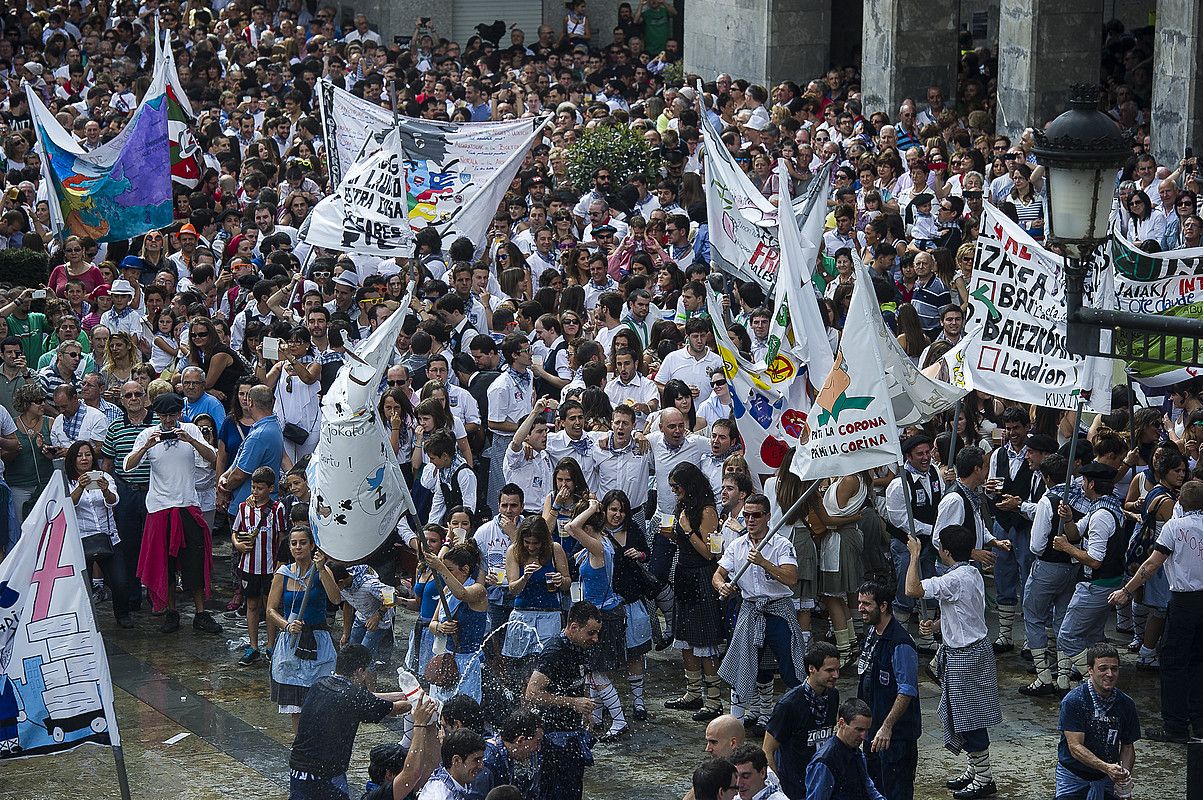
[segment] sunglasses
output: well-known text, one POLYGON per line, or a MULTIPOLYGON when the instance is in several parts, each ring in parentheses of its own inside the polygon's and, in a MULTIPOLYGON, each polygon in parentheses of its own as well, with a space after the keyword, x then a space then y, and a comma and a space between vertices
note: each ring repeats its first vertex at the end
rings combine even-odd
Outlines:
POLYGON ((126 392, 122 394, 122 398, 129 399, 134 399, 139 398, 144 396, 144 393, 140 392, 126 392))
POLYGON ((710 384, 713 388, 717 388, 726 386, 728 382, 724 378, 724 380, 715 381, 710 384))
POLYGON ((388 380, 386 385, 393 386, 403 386, 408 384, 408 379, 401 379, 399 380, 388 380))
POLYGON ((758 519, 766 516, 766 512, 755 511, 751 511, 745 510, 743 516, 747 519, 758 519))

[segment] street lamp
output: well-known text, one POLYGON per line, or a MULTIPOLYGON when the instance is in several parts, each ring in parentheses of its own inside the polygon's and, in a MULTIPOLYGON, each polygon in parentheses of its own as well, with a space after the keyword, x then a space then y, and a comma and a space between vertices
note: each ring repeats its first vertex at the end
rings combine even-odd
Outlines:
POLYGON ((1106 240, 1116 172, 1130 156, 1131 150, 1115 121, 1098 109, 1098 89, 1096 85, 1076 84, 1070 89, 1070 109, 1059 116, 1044 130, 1036 130, 1033 152, 1038 162, 1045 166, 1048 207, 1047 240, 1064 248, 1066 255, 1067 346, 1070 351, 1079 354, 1095 353, 1099 348, 1099 329, 1080 325, 1085 277, 1095 251, 1106 240))
POLYGON ((1138 314, 1083 306, 1084 285, 1097 250, 1107 239, 1116 172, 1131 156, 1131 148, 1114 120, 1098 109, 1098 89, 1096 85, 1076 84, 1070 90, 1070 109, 1056 118, 1046 129, 1035 131, 1034 156, 1046 169, 1048 210, 1047 241, 1065 249, 1067 325, 1066 346, 1071 353, 1198 367, 1203 359, 1203 321, 1186 317, 1138 314), (1103 339, 1101 331, 1109 331, 1112 335, 1103 339))

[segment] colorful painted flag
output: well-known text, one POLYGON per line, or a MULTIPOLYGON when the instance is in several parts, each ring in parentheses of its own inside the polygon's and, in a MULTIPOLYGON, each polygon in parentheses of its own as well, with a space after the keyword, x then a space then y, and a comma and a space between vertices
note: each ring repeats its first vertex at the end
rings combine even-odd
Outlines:
POLYGON ((202 173, 202 158, 201 149, 192 131, 195 120, 195 115, 179 78, 171 45, 170 31, 161 45, 156 35, 156 65, 162 64, 165 71, 171 174, 174 183, 190 189, 199 185, 202 173))
POLYGON ((25 521, 19 541, 0 563, 0 760, 58 753, 86 744, 119 745, 120 741, 113 701, 112 684, 103 640, 97 629, 89 592, 90 582, 74 505, 66 491, 62 472, 55 472, 25 521))

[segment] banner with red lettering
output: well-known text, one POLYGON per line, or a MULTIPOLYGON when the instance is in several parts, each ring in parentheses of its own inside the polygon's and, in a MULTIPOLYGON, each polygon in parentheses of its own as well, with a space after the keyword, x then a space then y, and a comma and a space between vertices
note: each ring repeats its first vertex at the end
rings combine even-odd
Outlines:
POLYGON ((964 338, 955 350, 954 360, 962 366, 966 387, 1024 403, 1062 409, 1074 409, 1081 395, 1086 401, 1086 410, 1109 413, 1112 367, 1111 359, 1077 356, 1067 350, 1064 259, 1044 249, 1021 228, 991 206, 986 205, 975 253, 964 338))
POLYGON ((56 472, 23 524, 21 538, 0 564, 0 760, 61 752, 85 744, 120 745, 113 703, 112 686, 104 643, 96 627, 89 590, 90 586, 74 505, 65 490, 62 473, 56 472))

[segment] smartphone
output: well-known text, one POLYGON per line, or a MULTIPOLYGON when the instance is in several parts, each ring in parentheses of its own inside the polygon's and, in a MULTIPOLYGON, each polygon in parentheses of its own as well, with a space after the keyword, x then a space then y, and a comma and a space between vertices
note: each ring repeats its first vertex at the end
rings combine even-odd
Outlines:
POLYGON ((93 470, 88 473, 89 476, 94 485, 103 480, 107 483, 107 475, 104 471, 98 470, 93 470))
POLYGON ((264 337, 262 341, 262 354, 265 359, 274 360, 279 360, 280 339, 272 337, 264 337))
POLYGON ((412 40, 412 37, 408 35, 396 35, 393 42, 403 49, 409 49, 412 40))
POLYGON ((178 439, 178 431, 174 430, 160 430, 160 441, 173 441, 178 439))
POLYGON ((47 298, 47 291, 44 289, 39 289, 32 292, 31 298, 34 300, 41 300, 47 298))

